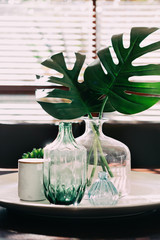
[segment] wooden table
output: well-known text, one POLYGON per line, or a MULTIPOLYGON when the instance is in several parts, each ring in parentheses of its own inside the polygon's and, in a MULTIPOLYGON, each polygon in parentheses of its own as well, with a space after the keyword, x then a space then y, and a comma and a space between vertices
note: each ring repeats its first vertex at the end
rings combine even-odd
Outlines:
MULTIPOLYGON (((122 217, 109 219, 83 220, 78 219, 74 220, 52 218, 41 216, 33 216, 29 214, 20 212, 16 212, 8 210, 4 208, 0 207, 0 239, 17 239, 35 240, 33 239, 42 240, 62 240, 95 239, 124 239, 139 240, 160 239, 160 211, 157 210, 146 212, 140 215, 134 216, 122 217)), ((159 170, 150 169, 142 170, 140 171, 146 171, 160 173, 159 170)), ((0 174, 4 174, 8 173, 8 171, 1 169, 0 174)), ((10 169, 9 172, 13 172, 10 169)))

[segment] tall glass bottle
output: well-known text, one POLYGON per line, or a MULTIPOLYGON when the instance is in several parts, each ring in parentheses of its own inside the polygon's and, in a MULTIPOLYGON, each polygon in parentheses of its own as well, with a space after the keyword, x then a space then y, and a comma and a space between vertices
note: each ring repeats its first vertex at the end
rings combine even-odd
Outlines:
POLYGON ((124 196, 128 194, 130 189, 130 171, 131 165, 130 152, 127 146, 121 142, 103 134, 102 127, 104 120, 95 119, 91 120, 89 119, 85 119, 86 127, 85 132, 81 137, 76 138, 77 143, 83 145, 87 150, 88 175, 88 185, 89 187, 92 183, 93 178, 97 178, 98 172, 100 171, 104 171, 108 172, 110 179, 118 191, 120 196, 124 196))
POLYGON ((86 181, 86 157, 87 153, 85 147, 81 146, 76 143, 74 138, 72 134, 72 124, 69 122, 60 122, 59 127, 59 132, 57 137, 55 141, 44 148, 44 157, 45 161, 44 166, 44 183, 45 193, 46 197, 51 203, 64 205, 77 204, 81 201, 85 191, 86 181))

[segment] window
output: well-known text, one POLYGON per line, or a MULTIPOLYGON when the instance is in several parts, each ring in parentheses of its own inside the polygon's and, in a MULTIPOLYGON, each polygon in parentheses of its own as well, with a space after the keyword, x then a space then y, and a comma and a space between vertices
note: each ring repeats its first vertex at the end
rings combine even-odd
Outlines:
MULTIPOLYGON (((160 2, 155 0, 156 1, 151 1, 147 0, 143 1, 137 0, 134 1, 130 0, 129 1, 117 0, 111 1, 97 0, 97 29, 97 49, 101 48, 111 44, 110 40, 112 35, 124 33, 125 46, 129 46, 129 32, 132 27, 160 27, 160 2)), ((148 110, 138 114, 130 115, 125 116, 117 112, 113 113, 106 113, 105 116, 111 120, 109 121, 130 122, 141 122, 145 121, 160 122, 160 102, 148 110)), ((160 64, 160 50, 148 54, 138 59, 133 63, 136 65, 154 63, 160 64)), ((160 41, 160 31, 158 30, 147 38, 144 42, 144 46, 152 42, 160 41)), ((160 76, 145 77, 143 76, 140 81, 160 81, 160 76)), ((131 80, 135 81, 140 78, 136 77, 131 80)))
MULTIPOLYGON (((86 64, 92 62, 95 57, 96 50, 109 45, 111 36, 118 33, 125 33, 125 41, 128 45, 129 31, 131 27, 136 26, 159 27, 160 17, 160 6, 159 1, 153 1, 147 0, 145 1, 101 0, 9 0, 0 0, 0 110, 0 122, 49 122, 53 119, 42 110, 38 103, 36 103, 34 93, 36 88, 43 88, 44 84, 36 80, 36 74, 49 74, 48 69, 44 68, 40 63, 45 59, 58 52, 63 51, 67 60, 67 64, 74 64, 74 52, 80 52, 87 55, 86 64)), ((125 116, 125 121, 131 120, 149 120, 160 121, 156 104, 154 107, 140 114, 132 116, 125 116)), ((160 63, 160 52, 157 51, 153 54, 149 54, 134 64, 144 64, 145 62, 160 63)), ((116 113, 106 115, 112 121, 124 121, 123 115, 116 113)), ((147 41, 155 41, 160 37, 159 32, 157 32, 147 41)), ((160 80, 155 78, 154 81, 160 80)))

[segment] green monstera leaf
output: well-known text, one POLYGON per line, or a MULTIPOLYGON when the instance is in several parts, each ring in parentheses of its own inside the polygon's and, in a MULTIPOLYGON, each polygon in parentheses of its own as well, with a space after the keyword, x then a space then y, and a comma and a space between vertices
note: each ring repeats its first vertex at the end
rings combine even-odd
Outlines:
MULTIPOLYGON (((85 82, 79 83, 78 80, 79 74, 85 60, 85 56, 78 53, 76 53, 76 61, 72 70, 69 70, 66 65, 63 54, 59 53, 54 55, 49 59, 46 60, 41 64, 47 67, 56 70, 64 76, 61 78, 52 76, 48 78, 48 82, 53 83, 57 83, 63 85, 67 89, 53 89, 46 94, 45 99, 65 99, 68 101, 62 102, 49 102, 42 100, 37 100, 41 106, 47 113, 56 118, 61 119, 72 119, 77 118, 83 116, 92 112, 99 112, 103 101, 102 102, 101 94, 94 92, 88 88, 85 82)), ((105 107, 105 111, 114 111, 114 110, 109 101, 108 101, 105 107)))
POLYGON ((139 46, 145 38, 149 35, 157 30, 157 28, 132 28, 130 35, 130 45, 128 48, 124 48, 123 43, 123 34, 112 36, 112 45, 115 53, 118 59, 119 63, 115 64, 111 56, 110 47, 100 50, 98 54, 99 59, 96 60, 86 68, 84 75, 85 82, 87 83, 88 87, 94 91, 106 96, 106 97, 110 102, 113 107, 118 111, 125 114, 132 114, 140 112, 146 110, 159 101, 160 93, 160 82, 149 83, 151 82, 134 82, 129 81, 129 78, 135 76, 145 76, 160 75, 160 64, 152 64, 137 66, 133 66, 132 62, 136 59, 147 53, 151 52, 155 50, 160 49, 160 41, 151 44, 143 47, 139 46), (105 68, 106 72, 102 69, 105 68))

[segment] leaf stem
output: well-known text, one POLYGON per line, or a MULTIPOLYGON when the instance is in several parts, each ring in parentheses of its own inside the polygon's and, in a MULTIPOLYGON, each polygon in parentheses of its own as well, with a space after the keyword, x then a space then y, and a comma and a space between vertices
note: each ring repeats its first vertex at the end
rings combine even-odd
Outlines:
MULTIPOLYGON (((92 129, 93 132, 96 140, 97 148, 96 146, 96 150, 97 152, 99 148, 100 155, 100 159, 102 164, 104 165, 102 167, 104 170, 105 166, 107 170, 111 178, 112 176, 113 178, 113 174, 112 171, 111 171, 107 161, 106 162, 106 157, 105 159, 104 154, 102 148, 101 143, 99 139, 99 129, 96 124, 95 125, 93 121, 92 126, 93 126, 92 129)), ((107 97, 104 102, 105 103, 103 105, 104 107, 107 100, 109 98, 107 97)), ((92 115, 90 113, 89 118, 93 119, 92 115)), ((94 147, 95 149, 95 145, 94 143, 94 147)), ((104 108, 103 106, 102 111, 103 111, 103 107, 104 108)), ((95 158, 95 153, 94 156, 95 158)), ((93 152, 93 149, 92 150, 93 152)))
POLYGON ((106 162, 106 158, 104 156, 101 144, 98 138, 97 144, 98 142, 98 147, 101 155, 100 156, 101 160, 104 164, 107 169, 108 173, 109 173, 110 177, 114 177, 112 171, 111 171, 107 161, 106 162))
POLYGON ((97 139, 94 139, 94 145, 93 143, 94 149, 93 147, 94 157, 94 165, 92 169, 92 171, 89 179, 87 183, 88 186, 90 186, 95 173, 98 161, 98 157, 97 146, 97 139))
POLYGON ((107 95, 102 105, 101 111, 100 111, 99 115, 99 119, 102 119, 102 115, 104 110, 104 108, 108 99, 108 97, 107 95))
POLYGON ((92 115, 89 111, 88 115, 90 119, 93 119, 92 115))

